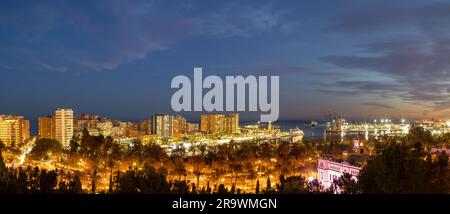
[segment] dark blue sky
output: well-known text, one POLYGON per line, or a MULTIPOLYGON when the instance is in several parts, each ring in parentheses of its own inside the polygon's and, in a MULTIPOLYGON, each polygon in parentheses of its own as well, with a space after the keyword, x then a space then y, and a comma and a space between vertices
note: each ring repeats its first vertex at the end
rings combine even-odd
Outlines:
MULTIPOLYGON (((203 67, 204 75, 212 74, 222 76, 231 74, 280 75, 280 119, 322 118, 324 112, 335 111, 349 118, 398 117, 423 118, 448 116, 450 104, 450 2, 446 1, 218 1, 51 1, 16 1, 2 0, 0 4, 0 114, 15 113, 34 119, 38 116, 52 113, 57 107, 71 107, 78 113, 95 113, 117 119, 134 119, 145 118, 155 113, 170 113, 171 79, 180 73, 191 77, 195 66, 203 67)), ((256 115, 244 115, 244 119, 257 119, 256 115)))

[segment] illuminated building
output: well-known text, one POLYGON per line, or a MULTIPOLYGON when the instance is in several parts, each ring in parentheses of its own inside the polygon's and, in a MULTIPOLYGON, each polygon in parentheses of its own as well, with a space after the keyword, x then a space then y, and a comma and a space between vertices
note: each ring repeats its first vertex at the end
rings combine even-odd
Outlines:
POLYGON ((153 116, 152 117, 152 134, 155 134, 161 137, 168 137, 168 138, 172 137, 173 133, 172 121, 173 117, 169 115, 165 115, 157 114, 153 116))
MULTIPOLYGON (((345 173, 351 174, 353 179, 357 180, 357 176, 358 176, 361 169, 360 167, 354 166, 351 165, 346 162, 341 162, 343 163, 333 161, 331 160, 323 159, 319 159, 318 162, 318 180, 320 185, 327 189, 331 187, 335 180, 337 180, 345 173)), ((336 193, 339 193, 339 190, 336 190, 336 193)))
POLYGON ((98 115, 90 114, 82 114, 75 117, 74 118, 74 130, 78 132, 80 132, 84 129, 92 130, 93 129, 97 129, 97 124, 106 119, 98 115))
POLYGON ((38 120, 38 135, 40 138, 55 139, 55 122, 54 117, 50 116, 45 116, 47 117, 39 117, 38 120))
POLYGON ((74 132, 73 125, 74 124, 73 119, 73 110, 71 109, 57 109, 55 113, 55 139, 61 143, 63 147, 68 147, 74 132))
POLYGON ((23 116, 7 115, 0 115, 0 139, 5 145, 6 146, 13 146, 23 142, 25 139, 29 138, 29 121, 24 119, 23 116))
POLYGON ((239 115, 237 114, 224 115, 222 114, 210 114, 208 115, 201 115, 201 131, 209 134, 214 133, 238 133, 239 131, 239 115))
POLYGON ((104 136, 111 136, 112 134, 113 123, 110 121, 105 121, 97 123, 97 128, 100 134, 102 134, 104 136))
POLYGON ((221 133, 225 131, 225 116, 221 114, 209 114, 207 115, 201 115, 201 131, 209 134, 216 133, 221 133))
POLYGON ((22 130, 23 140, 29 139, 30 137, 30 122, 29 120, 25 120, 24 118, 22 125, 22 130))
POLYGON ((191 134, 194 133, 198 132, 199 130, 199 124, 193 123, 187 123, 187 133, 191 134))
POLYGON ((239 131, 239 115, 237 113, 233 113, 225 116, 225 132, 228 133, 238 133, 239 131))
POLYGON ((173 132, 173 136, 174 138, 178 138, 179 137, 187 132, 187 120, 183 117, 179 115, 175 115, 177 116, 173 117, 172 124, 173 132))
POLYGON ((139 130, 142 134, 147 135, 151 134, 152 130, 151 120, 144 120, 139 123, 139 130))

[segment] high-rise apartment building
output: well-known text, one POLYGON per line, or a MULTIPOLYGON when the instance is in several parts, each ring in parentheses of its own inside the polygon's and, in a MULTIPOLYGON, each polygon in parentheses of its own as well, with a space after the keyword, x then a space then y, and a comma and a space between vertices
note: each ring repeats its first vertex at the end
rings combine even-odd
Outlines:
POLYGON ((71 139, 72 139, 74 130, 73 127, 74 122, 73 121, 73 110, 71 109, 57 109, 55 113, 55 139, 59 141, 62 145, 64 147, 68 147, 71 139))
POLYGON ((183 117, 179 115, 178 115, 174 117, 173 118, 172 122, 173 132, 173 137, 176 138, 180 137, 187 132, 187 120, 183 117))
POLYGON ((201 115, 201 131, 209 134, 214 133, 221 133, 225 131, 225 115, 219 114, 209 114, 207 115, 201 115))
POLYGON ((191 134, 195 133, 199 131, 199 124, 193 123, 187 123, 187 128, 186 132, 189 134, 191 134))
POLYGON ((23 142, 24 140, 29 138, 30 137, 29 126, 29 121, 25 120, 23 116, 7 115, 0 115, 0 139, 5 145, 6 146, 13 146, 23 142))
POLYGON ((30 121, 25 119, 24 118, 22 125, 22 130, 23 140, 26 140, 30 138, 30 121))
POLYGON ((157 114, 153 116, 152 117, 152 134, 155 134, 161 137, 172 137, 173 135, 172 116, 168 115, 157 114))
POLYGON ((238 133, 239 131, 239 115, 237 113, 233 113, 225 116, 225 132, 228 133, 238 133))
POLYGON ((238 114, 222 115, 224 114, 210 114, 208 115, 201 115, 201 131, 209 134, 216 133, 237 133, 239 130, 239 118, 238 114))
POLYGON ((40 138, 55 139, 55 118, 52 116, 49 115, 45 117, 39 117, 38 120, 38 135, 40 138))

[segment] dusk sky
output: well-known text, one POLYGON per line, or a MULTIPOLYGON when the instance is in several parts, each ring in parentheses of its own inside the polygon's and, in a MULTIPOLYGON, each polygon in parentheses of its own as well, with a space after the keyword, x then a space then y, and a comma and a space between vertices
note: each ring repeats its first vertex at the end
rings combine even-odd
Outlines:
MULTIPOLYGON (((18 114, 34 120, 39 116, 52 114, 57 107, 73 108, 76 114, 87 113, 99 114, 110 118, 131 120, 147 118, 156 113, 171 113, 170 98, 176 90, 169 88, 173 76, 183 74, 193 78, 193 67, 202 67, 204 75, 280 75, 280 119, 322 119, 325 112, 336 112, 346 117, 364 119, 386 117, 428 118, 435 117, 446 119, 450 117, 450 1, 257 1, 84 1, 30 1, 2 0, 0 6, 0 114, 18 114)), ((242 114, 244 119, 259 119, 259 116, 242 114)), ((195 115, 181 113, 191 119, 200 119, 195 115)))

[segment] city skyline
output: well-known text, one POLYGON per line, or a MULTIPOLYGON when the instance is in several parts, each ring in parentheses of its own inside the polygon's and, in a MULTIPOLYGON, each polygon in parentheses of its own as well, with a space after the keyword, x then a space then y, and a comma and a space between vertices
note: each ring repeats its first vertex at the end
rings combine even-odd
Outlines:
MULTIPOLYGON (((37 116, 44 116, 61 107, 74 109, 76 114, 91 113, 122 120, 139 120, 158 113, 176 114, 170 108, 170 98, 175 90, 170 88, 171 79, 179 74, 191 76, 194 67, 203 67, 204 75, 280 75, 280 120, 311 119, 320 120, 326 112, 335 112, 349 119, 368 119, 385 117, 418 119, 433 118, 448 119, 449 111, 450 53, 448 45, 450 29, 445 20, 449 18, 450 3, 442 1, 410 1, 406 2, 374 1, 353 1, 321 3, 310 1, 271 2, 267 1, 215 2, 210 4, 167 1, 133 2, 105 1, 76 2, 62 1, 57 3, 48 1, 21 3, 4 1, 0 10, 0 71, 3 75, 0 79, 0 114, 22 115, 36 124, 37 116)), ((242 120, 258 120, 259 113, 238 112, 242 120)), ((201 113, 179 112, 189 120, 198 120, 201 113)))
POLYGON ((450 0, 411 0, 407 1, 361 0, 230 0, 222 1, 200 0, 93 0, 85 1, 63 0, 2 0, 0 6, 0 195, 5 195, 2 209, 60 211, 68 209, 74 212, 116 210, 159 210, 212 212, 216 210, 233 209, 307 212, 372 209, 408 211, 421 209, 430 212, 445 205, 450 189, 450 0), (367 200, 364 195, 381 195, 367 200))

